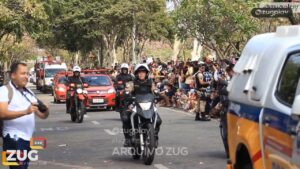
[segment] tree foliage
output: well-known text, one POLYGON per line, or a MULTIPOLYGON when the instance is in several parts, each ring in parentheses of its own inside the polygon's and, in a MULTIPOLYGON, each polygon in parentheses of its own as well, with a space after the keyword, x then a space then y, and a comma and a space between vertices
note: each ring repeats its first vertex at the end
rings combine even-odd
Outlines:
POLYGON ((180 7, 176 9, 173 16, 176 23, 178 35, 183 39, 190 37, 195 37, 206 47, 216 52, 218 57, 222 58, 227 57, 233 54, 240 53, 241 46, 258 30, 258 25, 257 20, 250 15, 253 4, 245 1, 239 0, 183 0, 180 5, 180 7))
MULTIPOLYGON (((37 38, 44 29, 46 24, 44 24, 48 17, 44 10, 43 4, 36 0, 26 0, 28 1, 20 0, 2 0, 0 3, 0 59, 0 63, 9 59, 9 57, 17 55, 17 53, 22 53, 23 48, 26 54, 25 48, 21 47, 22 42, 24 36, 29 35, 34 38, 37 38), (16 52, 13 54, 11 53, 16 52)), ((27 59, 24 54, 23 60, 27 59)))
MULTIPOLYGON (((44 33, 44 36, 39 39, 39 44, 66 49, 73 52, 78 51, 90 51, 93 49, 101 50, 101 57, 108 63, 116 62, 116 57, 115 52, 118 47, 122 46, 128 51, 123 53, 126 55, 131 55, 129 48, 132 46, 131 37, 133 24, 135 23, 137 27, 136 40, 138 45, 138 49, 143 50, 144 43, 148 40, 159 40, 170 37, 170 27, 172 21, 166 12, 165 4, 165 0, 93 0, 87 1, 75 0, 71 1, 65 0, 44 0, 44 5, 50 19, 48 27, 49 27, 48 31, 44 33)), ((125 60, 129 61, 127 56, 125 60)))

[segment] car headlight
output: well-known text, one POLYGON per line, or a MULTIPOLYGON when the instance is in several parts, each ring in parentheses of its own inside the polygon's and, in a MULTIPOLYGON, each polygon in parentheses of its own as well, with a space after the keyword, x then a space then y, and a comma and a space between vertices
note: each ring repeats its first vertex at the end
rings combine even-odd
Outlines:
POLYGON ((66 90, 63 88, 59 87, 57 90, 61 92, 64 92, 66 90))
POLYGON ((152 102, 148 102, 146 103, 139 103, 139 104, 143 111, 144 110, 145 111, 150 109, 152 104, 152 102))
POLYGON ((108 94, 115 93, 115 89, 111 88, 113 89, 109 89, 107 92, 108 94))
POLYGON ((84 93, 83 92, 83 90, 82 89, 78 89, 76 90, 78 94, 84 93))

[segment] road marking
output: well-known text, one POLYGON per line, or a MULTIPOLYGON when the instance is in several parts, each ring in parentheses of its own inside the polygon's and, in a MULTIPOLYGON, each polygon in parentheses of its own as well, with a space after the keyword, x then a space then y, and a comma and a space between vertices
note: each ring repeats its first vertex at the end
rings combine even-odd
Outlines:
POLYGON ((42 132, 55 131, 66 131, 70 129, 67 127, 57 127, 53 128, 51 127, 49 128, 40 128, 41 133, 42 132))
POLYGON ((59 131, 66 131, 70 129, 67 127, 56 127, 56 130, 59 131))
MULTIPOLYGON (((40 160, 36 163, 38 163, 38 165, 46 165, 44 166, 49 165, 57 166, 59 167, 63 167, 75 169, 94 169, 96 168, 85 166, 80 166, 67 164, 63 163, 59 163, 54 161, 44 161, 40 160)), ((33 162, 32 166, 36 165, 34 163, 33 162)))
POLYGON ((101 124, 97 121, 91 121, 92 123, 96 125, 100 125, 101 124))
POLYGON ((114 136, 120 133, 118 132, 113 131, 115 130, 105 129, 103 130, 108 134, 112 136, 114 136))
POLYGON ((86 115, 83 116, 86 118, 90 118, 90 116, 86 115))
POLYGON ((53 131, 53 128, 40 128, 41 133, 42 132, 47 131, 53 131))
POLYGON ((154 167, 158 169, 169 169, 169 168, 161 164, 154 164, 154 167))

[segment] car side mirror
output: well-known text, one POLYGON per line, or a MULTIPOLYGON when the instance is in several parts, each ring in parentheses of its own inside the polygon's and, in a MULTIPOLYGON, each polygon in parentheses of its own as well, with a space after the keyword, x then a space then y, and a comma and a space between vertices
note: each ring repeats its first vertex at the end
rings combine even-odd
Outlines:
POLYGON ((296 116, 300 116, 300 95, 297 95, 295 98, 292 108, 292 115, 296 116))

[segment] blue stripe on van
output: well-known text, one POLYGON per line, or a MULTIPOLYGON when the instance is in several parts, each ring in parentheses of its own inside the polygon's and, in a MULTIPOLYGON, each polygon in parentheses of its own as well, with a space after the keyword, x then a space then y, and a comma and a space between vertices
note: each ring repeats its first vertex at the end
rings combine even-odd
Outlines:
MULTIPOLYGON (((269 127, 273 128, 285 133, 289 134, 289 127, 294 126, 296 126, 298 122, 297 120, 293 120, 290 116, 278 111, 272 109, 266 108, 265 110, 263 119, 269 118, 269 127)), ((229 113, 239 117, 244 118, 251 121, 258 123, 259 121, 259 116, 261 111, 261 107, 258 107, 244 104, 238 103, 232 103, 239 106, 239 112, 236 112, 237 108, 236 110, 232 109, 229 110, 229 113)), ((230 108, 233 108, 235 106, 230 106, 230 108)))
POLYGON ((229 108, 229 113, 230 113, 239 117, 247 119, 253 121, 257 123, 259 122, 259 116, 261 109, 260 107, 253 106, 240 103, 232 102, 229 108), (233 104, 237 106, 232 106, 233 104))

